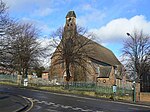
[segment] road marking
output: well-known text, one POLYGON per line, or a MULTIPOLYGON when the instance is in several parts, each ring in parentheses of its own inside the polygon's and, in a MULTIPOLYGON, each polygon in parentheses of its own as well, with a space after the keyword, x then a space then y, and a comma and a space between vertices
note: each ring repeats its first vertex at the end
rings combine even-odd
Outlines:
POLYGON ((63 94, 50 92, 37 90, 25 88, 20 88, 23 89, 27 89, 31 91, 35 91, 43 93, 48 93, 56 95, 63 96, 71 97, 84 99, 89 100, 99 101, 102 100, 100 101, 111 102, 120 104, 124 104, 134 106, 148 108, 150 108, 150 106, 143 105, 137 104, 128 103, 115 101, 109 101, 98 99, 91 98, 78 96, 74 95, 67 94, 63 94))
POLYGON ((73 110, 80 110, 85 112, 89 111, 93 112, 93 110, 80 108, 76 107, 68 106, 69 105, 56 104, 52 102, 43 101, 37 100, 39 99, 35 99, 29 98, 33 100, 31 101, 38 103, 47 105, 51 105, 53 107, 59 108, 60 107, 65 109, 69 109, 69 108, 73 110))
POLYGON ((26 99, 31 102, 31 106, 24 112, 27 112, 32 109, 33 105, 33 101, 29 98, 21 95, 18 95, 21 97, 25 99, 26 99))
POLYGON ((46 109, 47 111, 54 112, 61 112, 59 111, 50 109, 46 109))
POLYGON ((33 108, 33 103, 31 99, 29 97, 28 99, 31 103, 31 104, 30 108, 25 112, 27 112, 33 108))
POLYGON ((35 105, 36 109, 38 110, 42 108, 41 106, 37 105, 35 105))

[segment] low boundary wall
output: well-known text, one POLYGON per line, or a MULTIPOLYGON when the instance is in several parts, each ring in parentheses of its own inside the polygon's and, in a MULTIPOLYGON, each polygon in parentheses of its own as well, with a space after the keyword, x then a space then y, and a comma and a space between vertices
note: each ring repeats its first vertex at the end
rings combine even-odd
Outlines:
POLYGON ((150 102, 150 93, 146 92, 140 92, 140 101, 146 102, 150 102))

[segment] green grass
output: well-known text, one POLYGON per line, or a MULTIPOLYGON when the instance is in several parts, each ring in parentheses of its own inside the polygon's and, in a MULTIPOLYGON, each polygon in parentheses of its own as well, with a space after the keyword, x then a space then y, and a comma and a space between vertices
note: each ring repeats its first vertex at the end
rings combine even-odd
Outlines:
MULTIPOLYGON (((103 93, 98 92, 97 94, 95 91, 92 91, 80 90, 76 90, 70 89, 72 90, 66 89, 65 90, 63 86, 44 86, 30 85, 27 87, 22 86, 24 85, 19 85, 13 82, 4 81, 0 81, 0 84, 3 85, 8 85, 17 86, 23 88, 28 88, 32 89, 45 90, 47 91, 60 93, 69 94, 80 95, 93 97, 102 98, 112 99, 114 98, 113 94, 103 93)), ((116 101, 117 100, 121 100, 132 101, 132 100, 131 96, 122 96, 118 95, 120 96, 115 96, 116 101)))
POLYGON ((17 84, 17 83, 9 81, 0 81, 0 84, 3 85, 12 85, 16 86, 17 84))

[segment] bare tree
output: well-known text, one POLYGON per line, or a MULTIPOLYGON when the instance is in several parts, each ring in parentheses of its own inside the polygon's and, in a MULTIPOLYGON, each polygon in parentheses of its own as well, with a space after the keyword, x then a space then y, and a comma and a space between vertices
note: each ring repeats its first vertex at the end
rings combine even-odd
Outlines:
POLYGON ((143 34, 143 33, 141 30, 140 32, 134 31, 134 33, 132 34, 127 33, 127 34, 129 37, 124 43, 123 51, 123 55, 125 58, 126 65, 127 71, 131 73, 131 77, 133 77, 134 73, 134 69, 135 70, 136 76, 137 79, 141 79, 141 76, 145 75, 143 74, 148 74, 150 71, 150 36, 143 34))
POLYGON ((40 58, 44 56, 44 47, 43 49, 37 39, 39 38, 39 33, 38 29, 33 26, 34 25, 28 24, 22 24, 17 27, 21 30, 18 30, 18 34, 14 35, 11 35, 15 37, 14 38, 11 42, 11 52, 12 58, 11 56, 13 66, 15 70, 16 70, 25 77, 28 73, 28 70, 36 65, 40 62, 40 58))
POLYGON ((1 62, 1 66, 8 69, 8 68, 15 71, 19 71, 17 72, 24 77, 27 77, 28 71, 30 69, 34 67, 35 66, 39 65, 41 59, 44 55, 45 48, 42 47, 40 42, 38 41, 39 37, 39 30, 36 28, 31 24, 22 24, 15 22, 17 23, 11 23, 11 27, 9 27, 9 30, 7 30, 5 35, 3 39, 2 49, 1 62))
POLYGON ((10 36, 8 34, 9 31, 11 34, 11 31, 10 31, 14 25, 14 21, 10 19, 9 15, 8 14, 7 9, 8 9, 5 3, 1 0, 0 1, 0 61, 1 59, 0 63, 0 67, 5 67, 6 69, 6 64, 7 66, 9 62, 9 58, 7 56, 9 55, 6 55, 8 50, 8 47, 10 43, 9 39, 10 41, 10 36), (7 40, 9 41, 6 41, 7 40))
POLYGON ((16 71, 19 71, 17 72, 25 78, 28 73, 29 69, 33 68, 35 66, 40 65, 41 57, 45 56, 45 51, 47 49, 41 46, 41 42, 39 42, 40 33, 38 29, 39 28, 37 28, 31 24, 26 23, 26 24, 12 20, 9 16, 7 12, 7 7, 5 3, 1 0, 0 3, 0 67, 16 71))
MULTIPOLYGON (((52 46, 56 48, 55 52, 53 53, 52 60, 52 66, 63 64, 64 68, 66 72, 66 81, 68 82, 70 80, 71 76, 71 71, 75 71, 75 69, 79 68, 83 70, 88 72, 88 70, 86 66, 89 62, 88 61, 89 56, 94 53, 92 51, 93 47, 90 45, 94 43, 88 38, 92 38, 93 36, 92 34, 88 34, 87 32, 88 31, 83 28, 78 26, 77 29, 77 30, 68 31, 64 31, 63 28, 59 28, 56 32, 51 35, 53 38, 53 42, 52 46), (86 37, 83 36, 86 35, 86 37)), ((76 75, 75 73, 74 76, 74 80, 77 80, 76 75)))
MULTIPOLYGON (((6 4, 4 2, 0 1, 0 61, 1 59, 2 61, 3 52, 4 48, 3 43, 4 45, 3 36, 5 34, 4 29, 5 29, 4 24, 5 26, 5 21, 4 17, 6 16, 6 4)), ((0 62, 1 65, 1 61, 0 62)))

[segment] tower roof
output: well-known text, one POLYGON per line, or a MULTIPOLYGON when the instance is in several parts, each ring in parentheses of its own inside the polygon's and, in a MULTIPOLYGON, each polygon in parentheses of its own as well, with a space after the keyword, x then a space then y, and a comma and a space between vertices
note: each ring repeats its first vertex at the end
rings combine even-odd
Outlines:
POLYGON ((69 11, 66 16, 66 18, 73 17, 77 18, 76 17, 76 15, 74 11, 69 11))

